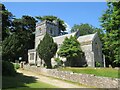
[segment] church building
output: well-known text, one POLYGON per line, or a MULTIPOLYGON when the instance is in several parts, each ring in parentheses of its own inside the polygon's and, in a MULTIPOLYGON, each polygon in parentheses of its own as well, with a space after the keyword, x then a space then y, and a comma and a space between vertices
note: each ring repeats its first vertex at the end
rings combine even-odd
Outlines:
MULTIPOLYGON (((85 62, 88 66, 89 67, 95 67, 95 63, 98 62, 103 66, 105 66, 105 61, 103 57, 102 50, 102 44, 99 38, 97 33, 81 36, 80 35, 80 31, 77 31, 73 33, 69 34, 62 35, 58 34, 60 33, 58 26, 59 26, 57 21, 55 21, 51 22, 46 20, 41 22, 36 25, 35 40, 35 48, 33 49, 28 50, 28 63, 31 65, 42 66, 44 62, 44 61, 40 59, 36 51, 38 45, 43 38, 46 33, 46 32, 50 34, 53 38, 54 42, 56 42, 58 46, 58 50, 59 49, 63 42, 66 37, 68 37, 69 38, 72 34, 72 36, 76 36, 77 38, 77 39, 81 45, 82 46, 80 46, 82 50, 84 53, 84 59, 82 60, 83 64, 85 62)), ((54 64, 53 61, 54 63, 53 59, 51 63, 54 64)))

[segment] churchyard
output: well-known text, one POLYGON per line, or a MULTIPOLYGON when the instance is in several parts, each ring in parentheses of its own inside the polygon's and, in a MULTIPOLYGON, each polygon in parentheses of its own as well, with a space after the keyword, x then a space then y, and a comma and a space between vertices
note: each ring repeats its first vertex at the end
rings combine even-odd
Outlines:
POLYGON ((114 2, 116 3, 110 2, 112 3, 107 3, 107 7, 108 7, 100 19, 101 27, 103 28, 98 28, 86 23, 87 24, 81 24, 75 25, 71 28, 70 33, 66 32, 67 27, 65 21, 56 16, 49 15, 47 16, 37 16, 33 17, 28 15, 24 15, 20 18, 15 17, 11 12, 7 10, 4 4, 0 4, 2 15, 3 19, 2 20, 3 25, 2 30, 2 42, 0 42, 0 58, 3 60, 0 62, 2 70, 2 90, 25 90, 45 88, 45 89, 62 88, 67 88, 64 90, 71 88, 87 88, 93 90, 108 90, 112 88, 116 90, 120 90, 120 62, 119 53, 120 43, 118 42, 120 22, 120 12, 119 5, 120 7, 120 2, 114 2))
POLYGON ((75 73, 79 73, 88 74, 93 74, 97 76, 108 77, 116 78, 120 78, 120 73, 119 68, 114 69, 112 68, 73 68, 67 67, 69 68, 65 67, 67 68, 60 68, 59 70, 67 71, 71 71, 75 73))

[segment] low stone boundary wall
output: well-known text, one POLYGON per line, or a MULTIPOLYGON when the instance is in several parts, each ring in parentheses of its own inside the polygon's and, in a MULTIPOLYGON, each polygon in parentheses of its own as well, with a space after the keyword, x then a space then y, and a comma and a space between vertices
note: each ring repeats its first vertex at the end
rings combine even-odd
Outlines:
POLYGON ((26 65, 25 64, 24 69, 27 70, 38 73, 45 75, 54 77, 62 79, 71 81, 76 82, 90 86, 96 87, 99 88, 118 88, 118 87, 120 83, 120 79, 114 78, 103 77, 97 76, 90 74, 83 74, 75 73, 68 71, 61 71, 54 69, 47 69, 34 66, 30 66, 26 65))

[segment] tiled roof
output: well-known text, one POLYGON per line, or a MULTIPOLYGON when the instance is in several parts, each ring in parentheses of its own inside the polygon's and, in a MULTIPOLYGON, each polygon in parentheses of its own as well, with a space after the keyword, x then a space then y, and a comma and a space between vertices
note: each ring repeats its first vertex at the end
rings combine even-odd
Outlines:
MULTIPOLYGON (((95 33, 93 34, 92 34, 81 36, 80 36, 76 39, 81 43, 89 42, 93 40, 95 35, 97 34, 95 33)), ((73 33, 64 35, 55 37, 53 37, 54 41, 58 44, 62 44, 62 43, 67 36, 68 38, 72 35, 73 36, 77 33, 75 32, 73 33)))
POLYGON ((62 44, 62 43, 67 36, 69 39, 70 36, 74 36, 76 32, 74 32, 74 33, 62 35, 62 36, 53 37, 55 43, 56 42, 58 44, 62 44))
POLYGON ((96 34, 96 33, 92 34, 91 34, 78 37, 78 39, 77 39, 80 43, 89 42, 93 40, 96 34))

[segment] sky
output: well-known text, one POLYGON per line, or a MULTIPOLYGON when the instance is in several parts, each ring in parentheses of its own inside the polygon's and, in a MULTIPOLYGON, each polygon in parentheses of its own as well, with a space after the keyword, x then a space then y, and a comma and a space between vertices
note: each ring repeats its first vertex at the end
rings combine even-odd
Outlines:
POLYGON ((34 17, 37 16, 51 15, 56 16, 63 20, 64 20, 68 27, 67 28, 68 32, 70 29, 70 28, 74 26, 74 24, 88 23, 89 24, 95 27, 100 28, 100 24, 99 19, 107 8, 107 6, 106 2, 3 2, 4 6, 5 4, 6 9, 7 9, 11 12, 13 12, 11 13, 17 17, 15 18, 21 18, 23 14, 24 15, 29 15, 34 17))

